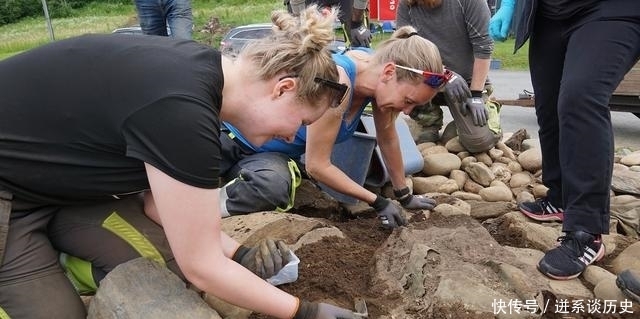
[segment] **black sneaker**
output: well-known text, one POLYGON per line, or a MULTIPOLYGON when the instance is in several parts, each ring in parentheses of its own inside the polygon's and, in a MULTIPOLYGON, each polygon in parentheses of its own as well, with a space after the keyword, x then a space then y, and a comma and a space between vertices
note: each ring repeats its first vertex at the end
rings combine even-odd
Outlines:
POLYGON ((540 221, 562 221, 564 217, 563 214, 564 212, 562 208, 556 207, 550 202, 545 198, 541 198, 533 202, 524 202, 519 204, 518 206, 521 212, 530 218, 540 221))
POLYGON ((605 248, 600 235, 596 236, 586 232, 580 231, 567 232, 566 235, 558 238, 560 245, 546 252, 544 256, 538 264, 538 268, 542 273, 551 278, 559 280, 564 280, 576 278, 585 270, 587 266, 600 259, 604 256, 605 248))
POLYGON ((640 302, 640 271, 633 269, 628 269, 623 271, 617 276, 616 281, 617 286, 621 289, 624 294, 637 302, 640 302))

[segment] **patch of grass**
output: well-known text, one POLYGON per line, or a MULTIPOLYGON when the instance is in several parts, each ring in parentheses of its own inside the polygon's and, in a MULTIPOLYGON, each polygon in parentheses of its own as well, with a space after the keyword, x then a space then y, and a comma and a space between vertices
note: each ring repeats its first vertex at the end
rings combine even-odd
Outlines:
POLYGON ((528 51, 529 42, 525 43, 525 45, 521 48, 520 48, 516 54, 513 53, 514 49, 514 39, 509 39, 504 42, 500 42, 496 41, 494 45, 493 59, 501 60, 501 69, 510 70, 529 70, 528 51))
MULTIPOLYGON (((217 47, 222 36, 229 28, 244 24, 270 21, 270 13, 274 10, 285 8, 280 1, 266 0, 252 0, 248 1, 240 0, 193 0, 192 4, 194 27, 194 39, 217 47), (218 22, 217 29, 213 30, 206 29, 207 24, 214 19, 218 22), (212 34, 206 31, 215 31, 212 34)), ((72 17, 66 18, 51 17, 54 33, 54 38, 58 40, 87 33, 109 33, 116 28, 138 24, 134 3, 127 5, 99 2, 95 2, 77 10, 73 10, 72 17)), ((28 18, 12 24, 0 26, 0 60, 29 49, 48 43, 50 39, 44 15, 42 17, 28 18)))

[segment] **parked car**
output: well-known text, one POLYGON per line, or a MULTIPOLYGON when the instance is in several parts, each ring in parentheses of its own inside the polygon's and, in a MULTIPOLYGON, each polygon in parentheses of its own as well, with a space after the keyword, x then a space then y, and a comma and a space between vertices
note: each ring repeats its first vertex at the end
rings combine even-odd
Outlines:
MULTIPOLYGON (((112 33, 119 34, 127 34, 144 35, 143 31, 139 25, 135 26, 119 28, 118 28, 112 31, 112 33)), ((167 27, 167 34, 171 36, 171 33, 169 27, 167 27)))
MULTIPOLYGON (((272 23, 259 23, 257 24, 252 24, 235 27, 226 33, 220 43, 220 51, 224 54, 232 56, 236 56, 246 44, 249 41, 266 37, 272 32, 272 23)), ((346 49, 346 44, 344 40, 336 39, 331 43, 331 49, 337 53, 346 49)))

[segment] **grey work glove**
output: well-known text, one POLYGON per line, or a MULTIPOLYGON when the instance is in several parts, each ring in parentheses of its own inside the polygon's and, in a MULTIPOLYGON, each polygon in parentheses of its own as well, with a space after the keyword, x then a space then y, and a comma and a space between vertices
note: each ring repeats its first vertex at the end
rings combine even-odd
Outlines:
POLYGON ((488 117, 488 112, 485 106, 484 101, 482 97, 469 97, 466 101, 462 106, 461 114, 465 116, 470 113, 473 119, 474 124, 477 126, 482 126, 486 125, 488 117))
POLYGON ((369 47, 372 40, 372 35, 369 29, 361 22, 351 22, 350 38, 352 47, 369 47))
POLYGON ((269 238, 261 240, 255 247, 247 247, 241 244, 232 257, 232 259, 263 279, 270 278, 276 274, 289 262, 290 250, 282 240, 275 240, 269 238))
POLYGON ((453 75, 444 88, 444 94, 448 97, 450 101, 459 103, 463 103, 469 98, 471 98, 471 92, 465 80, 457 73, 453 72, 453 75))
POLYGON ((371 205, 377 213, 378 217, 379 217, 384 228, 395 228, 395 227, 407 225, 407 221, 405 219, 402 215, 402 208, 397 205, 390 200, 381 196, 377 196, 376 200, 371 205))
POLYGON ((347 319, 357 319, 352 311, 329 304, 323 303, 314 303, 305 301, 301 301, 298 310, 292 319, 338 319, 342 318, 347 319))
POLYGON ((396 198, 401 204, 404 208, 409 209, 424 209, 429 210, 433 209, 436 205, 436 201, 428 197, 420 195, 412 195, 408 187, 398 190, 394 190, 394 194, 396 198))

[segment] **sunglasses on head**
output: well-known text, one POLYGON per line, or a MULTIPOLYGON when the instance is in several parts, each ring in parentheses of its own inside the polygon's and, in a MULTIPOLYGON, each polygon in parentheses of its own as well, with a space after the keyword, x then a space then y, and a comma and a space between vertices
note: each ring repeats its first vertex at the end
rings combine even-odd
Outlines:
MULTIPOLYGON (((320 84, 332 90, 331 98, 331 102, 330 107, 335 108, 339 107, 345 99, 349 90, 349 86, 344 84, 318 77, 315 77, 313 81, 320 84)), ((285 75, 279 79, 279 81, 286 78, 291 77, 298 77, 298 75, 285 75)))
POLYGON ((424 77, 424 83, 432 88, 436 89, 440 89, 446 85, 449 80, 453 77, 453 73, 445 68, 444 74, 436 73, 420 70, 399 65, 396 64, 395 66, 402 69, 412 72, 420 74, 424 77))

